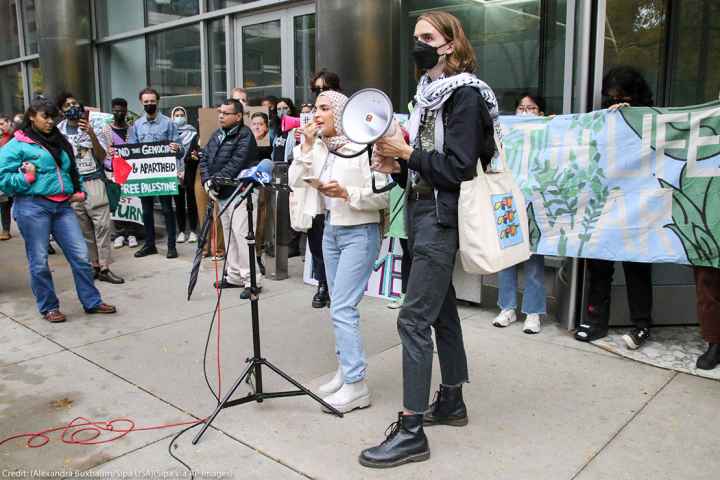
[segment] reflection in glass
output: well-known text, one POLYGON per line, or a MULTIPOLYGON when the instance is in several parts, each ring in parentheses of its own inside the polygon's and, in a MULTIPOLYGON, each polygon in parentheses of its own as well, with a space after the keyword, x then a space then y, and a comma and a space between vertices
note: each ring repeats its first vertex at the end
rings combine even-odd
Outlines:
POLYGON ((28 68, 30 79, 30 95, 31 99, 39 95, 43 95, 48 96, 48 94, 45 90, 44 83, 44 79, 38 58, 29 62, 28 63, 28 68))
POLYGON ((250 103, 258 103, 262 97, 270 95, 281 96, 282 92, 281 65, 281 44, 280 20, 242 27, 243 87, 247 89, 250 103))
MULTIPOLYGON (((469 2, 465 0, 446 0, 441 2, 430 0, 408 0, 408 30, 406 36, 407 51, 412 48, 412 33, 418 17, 427 10, 441 8, 458 17, 475 51, 478 62, 477 75, 492 87, 499 101, 501 112, 514 112, 515 103, 520 94, 527 91, 546 97, 549 112, 562 112, 564 61, 566 0, 518 0, 511 2, 469 2), (542 16, 541 3, 546 7, 542 16)), ((408 98, 414 95, 416 83, 411 59, 408 66, 408 98)))
POLYGON ((24 31, 26 54, 34 54, 38 53, 37 30, 35 0, 24 0, 22 4, 23 6, 23 17, 24 31))
POLYGON ((23 93, 20 64, 15 64, 4 67, 0 67, 0 85, 3 85, 0 89, 0 111, 9 114, 19 113, 24 111, 23 93))
POLYGON ((160 24, 199 14, 199 4, 198 0, 146 0, 147 18, 147 26, 160 24))
POLYGON ((98 35, 102 37, 144 28, 144 0, 95 0, 95 11, 98 35))
POLYGON ((315 71, 315 30, 316 26, 314 13, 309 15, 297 16, 294 19, 294 83, 295 87, 294 98, 295 103, 299 105, 311 101, 311 97, 308 85, 311 78, 315 71))
POLYGON ((180 105, 186 107, 200 107, 202 103, 201 77, 200 26, 196 25, 169 30, 147 35, 149 76, 148 83, 158 90, 161 96, 160 107, 167 115, 172 107, 180 105))
POLYGON ((220 19, 208 23, 208 61, 210 69, 210 79, 211 105, 219 105, 222 101, 228 97, 227 92, 227 81, 226 48, 225 27, 224 20, 220 19))
POLYGON ((252 3, 259 0, 208 0, 208 6, 209 10, 216 10, 234 6, 245 4, 252 3))
POLYGON ((111 99, 117 97, 125 98, 128 102, 129 109, 136 113, 143 111, 138 100, 138 92, 147 85, 146 70, 146 60, 145 37, 139 37, 134 39, 102 45, 98 47, 100 62, 101 84, 101 96, 103 109, 109 112, 111 99))
POLYGON ((657 103, 662 104, 661 98, 662 87, 661 83, 664 60, 664 44, 666 32, 666 21, 665 0, 607 0, 604 51, 604 73, 608 72, 611 68, 621 65, 628 65, 638 69, 650 86, 657 103))
POLYGON ((20 56, 18 36, 18 26, 16 12, 16 0, 0 0, 0 32, 2 32, 2 41, 0 41, 0 60, 6 60, 18 57, 20 56))

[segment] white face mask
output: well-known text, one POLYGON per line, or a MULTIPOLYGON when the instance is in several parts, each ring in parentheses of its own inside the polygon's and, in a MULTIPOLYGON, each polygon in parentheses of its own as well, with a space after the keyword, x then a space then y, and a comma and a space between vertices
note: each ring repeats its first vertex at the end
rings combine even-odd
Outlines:
POLYGON ((173 122, 179 127, 186 125, 187 121, 186 117, 174 117, 173 122))

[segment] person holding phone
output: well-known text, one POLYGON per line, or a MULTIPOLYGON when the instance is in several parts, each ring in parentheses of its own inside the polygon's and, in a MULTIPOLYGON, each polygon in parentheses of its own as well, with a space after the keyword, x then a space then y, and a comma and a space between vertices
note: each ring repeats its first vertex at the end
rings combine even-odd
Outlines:
POLYGON ((125 280, 110 270, 112 246, 111 234, 112 230, 110 208, 105 183, 105 168, 103 164, 106 157, 107 146, 103 136, 98 137, 89 123, 89 114, 71 93, 65 91, 57 98, 56 105, 62 112, 65 118, 56 127, 73 148, 75 162, 87 195, 85 201, 72 203, 78 217, 83 235, 86 241, 95 278, 102 281, 114 284, 123 284, 125 280))
POLYGON ((336 91, 323 91, 317 96, 314 120, 303 129, 304 142, 293 151, 294 160, 289 169, 289 184, 301 198, 293 208, 302 209, 305 216, 324 218, 324 231, 322 239, 322 249, 331 302, 330 306, 336 341, 335 345, 339 366, 331 380, 320 387, 319 392, 326 402, 342 412, 368 407, 371 403, 370 392, 366 382, 367 364, 359 326, 360 318, 357 306, 362 299, 380 249, 381 237, 379 225, 381 218, 380 211, 388 207, 388 193, 375 194, 372 188, 372 174, 363 145, 351 144, 340 127, 340 116, 348 97, 336 91), (350 158, 344 157, 360 153, 350 158))
POLYGON ((44 97, 32 100, 25 114, 25 120, 10 142, 0 150, 0 189, 14 197, 13 215, 24 239, 29 266, 30 283, 38 309, 45 320, 53 323, 64 322, 66 318, 59 308, 59 301, 56 295, 48 262, 48 239, 51 234, 61 247, 71 267, 77 293, 85 311, 90 314, 111 314, 116 312, 116 308, 103 302, 100 293, 94 285, 92 268, 88 260, 88 248, 83 236, 78 219, 70 205, 85 201, 86 195, 82 188, 82 180, 75 162, 73 148, 55 125, 60 109, 44 97))

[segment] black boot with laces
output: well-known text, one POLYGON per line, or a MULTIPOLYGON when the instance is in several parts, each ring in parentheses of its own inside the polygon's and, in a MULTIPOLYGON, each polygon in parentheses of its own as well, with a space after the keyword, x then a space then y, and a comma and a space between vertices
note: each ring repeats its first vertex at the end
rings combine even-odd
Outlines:
POLYGON ((319 282, 317 291, 312 300, 312 308, 323 308, 330 305, 330 299, 328 287, 326 282, 319 282))
POLYGON ((379 445, 362 451, 359 457, 360 464, 367 467, 376 468, 390 468, 407 463, 424 461, 430 458, 430 452, 428 442, 423 430, 423 414, 407 415, 399 412, 398 421, 391 424, 386 431, 386 439, 379 445))
POLYGON ((466 406, 463 400, 462 391, 462 385, 452 387, 440 384, 440 390, 436 392, 434 400, 430 406, 429 411, 424 414, 424 426, 440 425, 459 426, 464 426, 468 424, 468 419, 466 406))

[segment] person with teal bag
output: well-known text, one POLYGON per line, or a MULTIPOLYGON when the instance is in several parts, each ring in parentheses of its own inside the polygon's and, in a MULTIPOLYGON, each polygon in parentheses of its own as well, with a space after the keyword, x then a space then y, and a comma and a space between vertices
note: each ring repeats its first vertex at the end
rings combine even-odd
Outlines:
POLYGON ((30 283, 38 309, 45 319, 53 323, 63 322, 67 318, 60 310, 48 262, 48 239, 51 233, 60 246, 70 264, 78 296, 86 313, 93 314, 116 314, 116 308, 103 302, 100 293, 94 285, 94 273, 88 258, 88 249, 77 217, 70 203, 85 201, 86 197, 74 159, 73 148, 56 127, 59 110, 53 103, 44 98, 35 98, 25 113, 25 121, 13 138, 0 152, 0 189, 14 197, 13 216, 24 239, 29 265, 30 283))

